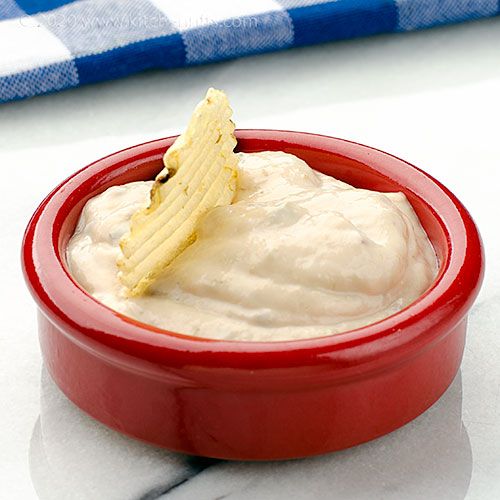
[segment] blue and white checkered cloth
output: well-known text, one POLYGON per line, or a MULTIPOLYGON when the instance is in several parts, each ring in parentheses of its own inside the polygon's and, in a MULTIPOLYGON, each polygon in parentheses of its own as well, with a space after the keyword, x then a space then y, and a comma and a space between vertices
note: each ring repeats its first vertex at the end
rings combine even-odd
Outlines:
POLYGON ((500 10, 499 0, 219 0, 0 0, 0 102, 19 99, 99 81, 118 78, 150 68, 169 68, 204 63, 281 49, 385 32, 405 31, 496 15, 500 10))

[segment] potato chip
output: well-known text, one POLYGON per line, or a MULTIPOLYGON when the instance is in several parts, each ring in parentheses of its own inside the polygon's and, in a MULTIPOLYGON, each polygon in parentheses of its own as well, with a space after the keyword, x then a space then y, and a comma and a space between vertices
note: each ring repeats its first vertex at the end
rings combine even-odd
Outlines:
POLYGON ((142 295, 175 258, 196 240, 196 231, 201 218, 212 208, 232 204, 237 188, 237 157, 234 151, 236 140, 234 136, 234 124, 231 120, 232 112, 226 95, 221 90, 209 89, 204 100, 199 103, 192 116, 186 130, 164 154, 164 168, 157 176, 151 191, 151 201, 149 207, 134 214, 131 220, 130 231, 120 243, 123 255, 118 259, 119 277, 131 296, 142 295))

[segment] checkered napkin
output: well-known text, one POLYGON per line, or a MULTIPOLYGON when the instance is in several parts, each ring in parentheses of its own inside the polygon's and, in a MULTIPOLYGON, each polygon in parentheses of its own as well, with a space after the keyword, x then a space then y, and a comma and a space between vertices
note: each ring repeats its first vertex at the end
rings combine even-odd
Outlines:
POLYGON ((0 102, 19 99, 99 81, 121 77, 150 68, 170 68, 209 62, 287 48, 384 32, 404 31, 495 15, 500 11, 499 0, 216 0, 0 0, 0 102))

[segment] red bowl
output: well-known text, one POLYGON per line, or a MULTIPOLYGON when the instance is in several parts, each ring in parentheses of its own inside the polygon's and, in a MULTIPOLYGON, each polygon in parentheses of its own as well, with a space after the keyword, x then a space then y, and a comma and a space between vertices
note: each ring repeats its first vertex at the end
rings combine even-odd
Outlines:
POLYGON ((39 336, 45 363, 56 383, 75 404, 101 422, 130 436, 184 453, 229 459, 263 460, 302 457, 346 448, 381 436, 409 422, 433 404, 449 386, 460 365, 464 347, 467 315, 481 284, 483 272, 483 251, 478 231, 469 214, 453 194, 426 173, 393 156, 360 144, 323 136, 295 132, 264 130, 244 130, 237 132, 239 151, 279 150, 297 155, 317 170, 362 188, 404 192, 416 211, 438 255, 441 271, 429 290, 407 308, 375 324, 344 333, 314 339, 272 342, 245 342, 201 339, 158 329, 122 316, 93 299, 73 281, 66 266, 65 249, 85 201, 113 185, 152 178, 161 167, 161 156, 176 138, 172 137, 138 145, 99 160, 68 178, 43 201, 27 227, 22 252, 25 277, 39 308, 39 336))

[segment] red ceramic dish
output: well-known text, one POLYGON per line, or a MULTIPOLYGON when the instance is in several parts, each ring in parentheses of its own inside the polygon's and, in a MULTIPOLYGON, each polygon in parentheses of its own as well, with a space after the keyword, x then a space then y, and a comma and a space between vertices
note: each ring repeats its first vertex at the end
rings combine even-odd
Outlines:
POLYGON ((39 335, 46 366, 57 384, 76 405, 105 424, 132 437, 185 453, 230 459, 281 459, 318 454, 349 447, 388 433, 419 415, 435 402, 448 387, 460 366, 465 340, 467 312, 477 294, 483 275, 483 255, 479 234, 469 214, 453 194, 428 175, 396 157, 362 145, 328 137, 287 131, 241 130, 237 134, 241 151, 281 150, 295 154, 318 170, 359 187, 385 191, 403 191, 411 202, 433 244, 440 261, 440 274, 430 289, 409 307, 375 324, 341 334, 314 339, 276 342, 249 342, 206 340, 157 329, 120 315, 94 300, 73 281, 66 268, 65 249, 85 201, 113 185, 152 178, 161 166, 161 156, 175 138, 162 139, 124 150, 93 163, 64 181, 41 204, 28 225, 23 245, 23 263, 26 280, 39 308, 39 335))

